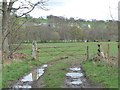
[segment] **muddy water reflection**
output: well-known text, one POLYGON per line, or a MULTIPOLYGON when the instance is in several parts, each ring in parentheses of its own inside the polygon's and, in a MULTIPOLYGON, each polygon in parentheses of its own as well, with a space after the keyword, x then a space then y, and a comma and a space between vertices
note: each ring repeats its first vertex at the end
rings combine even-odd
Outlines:
POLYGON ((69 87, 70 85, 79 86, 83 83, 83 80, 82 79, 84 75, 83 74, 80 67, 75 67, 75 66, 71 68, 68 69, 70 70, 66 75, 67 78, 65 79, 67 79, 66 82, 66 83, 69 87))
POLYGON ((66 76, 73 78, 79 78, 83 76, 83 73, 75 73, 71 72, 73 73, 67 73, 66 76))
POLYGON ((79 79, 76 80, 69 83, 73 85, 78 85, 82 84, 82 81, 79 79))
POLYGON ((32 88, 32 84, 34 80, 35 82, 37 80, 44 74, 45 70, 45 68, 49 65, 46 64, 44 65, 39 68, 32 71, 32 72, 25 76, 12 87, 13 88, 17 88, 15 89, 20 88, 32 88))
POLYGON ((82 68, 75 67, 74 68, 70 68, 71 71, 80 71, 81 69, 82 68))
POLYGON ((33 81, 32 74, 31 72, 30 74, 29 74, 24 77, 23 78, 21 81, 24 82, 30 81, 29 82, 33 81))
POLYGON ((15 89, 19 88, 17 89, 22 88, 29 88, 27 89, 32 88, 30 85, 22 85, 24 86, 20 85, 15 85, 14 87, 15 89))

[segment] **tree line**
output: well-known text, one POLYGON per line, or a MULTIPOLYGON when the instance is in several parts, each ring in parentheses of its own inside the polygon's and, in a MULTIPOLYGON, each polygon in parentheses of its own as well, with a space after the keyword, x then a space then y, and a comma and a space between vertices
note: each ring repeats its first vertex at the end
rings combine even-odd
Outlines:
MULTIPOLYGON (((104 21, 99 20, 97 21, 86 21, 82 19, 74 20, 76 19, 72 18, 68 19, 64 17, 60 17, 51 15, 46 17, 48 18, 47 19, 39 18, 34 18, 30 17, 31 19, 26 22, 21 28, 22 29, 18 31, 18 34, 16 31, 16 35, 15 34, 10 37, 11 39, 11 43, 16 43, 16 42, 19 38, 19 41, 28 42, 35 40, 40 42, 55 41, 65 40, 68 41, 72 40, 81 41, 87 40, 92 41, 109 41, 107 40, 116 41, 118 40, 118 36, 117 21, 110 21, 112 20, 104 21), (16 36, 17 36, 16 38, 12 38, 12 36, 16 36)), ((24 17, 23 21, 25 19, 24 17)), ((21 22, 21 21, 22 20, 18 21, 21 22)))

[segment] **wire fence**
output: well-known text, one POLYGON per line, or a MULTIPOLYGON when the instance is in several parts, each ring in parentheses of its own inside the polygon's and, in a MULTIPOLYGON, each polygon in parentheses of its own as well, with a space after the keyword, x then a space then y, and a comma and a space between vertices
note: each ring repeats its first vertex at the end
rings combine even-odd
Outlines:
POLYGON ((109 43, 103 44, 99 43, 96 45, 97 46, 93 48, 95 48, 92 52, 93 47, 91 47, 93 46, 87 46, 87 60, 91 60, 96 61, 103 62, 103 61, 112 66, 118 66, 118 49, 119 47, 116 43, 116 45, 109 43))
POLYGON ((65 46, 57 46, 53 45, 53 46, 40 47, 39 49, 42 53, 46 53, 47 55, 54 56, 60 56, 62 55, 71 56, 75 59, 78 59, 79 57, 83 57, 85 61, 86 60, 91 60, 95 61, 96 60, 100 61, 104 61, 108 63, 108 64, 115 65, 115 67, 118 63, 118 46, 117 44, 105 43, 106 44, 102 43, 103 44, 99 43, 92 43, 95 45, 89 45, 87 42, 83 48, 81 45, 81 44, 70 46, 71 45, 65 46), (47 50, 49 49, 51 48, 51 50, 47 50), (45 48, 47 49, 42 49, 45 48))
MULTIPOLYGON (((42 43, 38 44, 38 52, 39 52, 38 56, 43 57, 41 56, 48 57, 46 56, 56 57, 54 56, 61 57, 71 57, 75 59, 93 60, 94 61, 104 61, 109 64, 116 66, 118 65, 118 43, 116 42, 87 42, 85 43, 42 43)), ((22 49, 29 49, 29 53, 31 50, 30 51, 31 47, 31 44, 25 45, 27 46, 22 46, 25 48, 19 48, 22 49)))
POLYGON ((46 53, 47 55, 54 56, 65 56, 70 57, 70 56, 74 58, 75 59, 77 59, 83 57, 86 59, 86 51, 84 49, 80 48, 78 47, 80 46, 69 46, 71 45, 65 46, 54 46, 55 44, 52 46, 45 46, 47 47, 43 46, 45 47, 40 47, 38 48, 41 53, 46 53), (44 49, 43 50, 43 48, 44 48, 44 49), (51 49, 50 50, 50 48, 51 48, 51 49), (49 49, 49 50, 48 51, 48 49, 49 49))

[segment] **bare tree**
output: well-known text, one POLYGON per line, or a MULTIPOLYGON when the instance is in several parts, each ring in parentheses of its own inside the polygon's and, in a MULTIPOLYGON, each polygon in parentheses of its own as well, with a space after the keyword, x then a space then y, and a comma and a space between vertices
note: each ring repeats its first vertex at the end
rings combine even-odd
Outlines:
MULTIPOLYGON (((2 12, 2 52, 3 50, 6 54, 8 56, 10 52, 10 48, 9 44, 10 45, 8 41, 9 41, 8 38, 9 40, 8 36, 10 33, 14 33, 10 30, 12 29, 9 29, 9 24, 10 26, 11 21, 10 17, 13 15, 17 17, 16 18, 20 17, 25 16, 35 9, 36 7, 39 8, 46 10, 48 9, 46 8, 45 7, 45 6, 48 0, 39 0, 36 2, 32 0, 10 0, 8 3, 8 0, 3 0, 2 3, 2 8, 0 9, 2 12), (18 7, 14 7, 14 3, 15 5, 16 3, 20 3, 17 5, 19 5, 18 7)), ((14 23, 16 21, 15 19, 14 23)))
MULTIPOLYGON (((2 41, 2 26, 1 19, 2 21, 1 13, 0 11, 0 66, 2 66, 1 64, 2 58, 2 43, 1 45, 2 41)), ((0 5, 0 10, 2 7, 1 6, 1 2, 0 5)), ((2 67, 0 67, 0 68, 1 68, 2 67)))

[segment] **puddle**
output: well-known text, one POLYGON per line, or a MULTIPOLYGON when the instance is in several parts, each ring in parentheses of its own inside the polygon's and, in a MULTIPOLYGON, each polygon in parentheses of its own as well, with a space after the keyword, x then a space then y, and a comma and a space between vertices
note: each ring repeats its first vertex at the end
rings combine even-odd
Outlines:
POLYGON ((25 82, 29 81, 29 82, 33 81, 32 74, 33 73, 31 73, 27 75, 20 81, 25 82))
POLYGON ((14 88, 29 88, 27 89, 33 88, 29 85, 22 85, 24 86, 20 85, 15 85, 14 88))
POLYGON ((82 66, 81 65, 77 65, 72 67, 71 67, 66 70, 68 70, 68 74, 67 72, 66 75, 64 76, 66 76, 63 88, 83 88, 81 89, 86 88, 104 88, 102 87, 98 85, 99 86, 90 83, 84 75, 84 73, 82 69, 82 66))
POLYGON ((44 69, 38 69, 37 72, 37 76, 36 80, 44 74, 44 69))
POLYGON ((67 73, 66 76, 68 77, 75 78, 79 78, 83 76, 83 73, 67 73))
POLYGON ((49 65, 45 64, 41 67, 45 68, 49 65))
POLYGON ((31 82, 36 80, 44 74, 44 69, 36 69, 35 71, 29 74, 22 78, 24 79, 20 80, 23 82, 31 82))
POLYGON ((39 68, 32 71, 32 72, 25 76, 19 81, 14 85, 13 86, 12 88, 17 88, 15 89, 20 88, 29 88, 27 89, 32 88, 32 82, 37 80, 44 74, 45 70, 45 68, 49 65, 45 64, 39 68))
POLYGON ((81 69, 82 68, 75 67, 74 68, 70 68, 71 71, 80 71, 81 69))
POLYGON ((74 85, 78 85, 82 84, 82 82, 79 78, 78 80, 70 82, 70 84, 74 85))
POLYGON ((74 67, 69 68, 69 71, 66 75, 67 79, 66 77, 66 85, 69 86, 74 87, 74 86, 78 87, 76 86, 80 86, 85 82, 83 80, 84 76, 80 67, 78 67, 74 66, 74 67))

